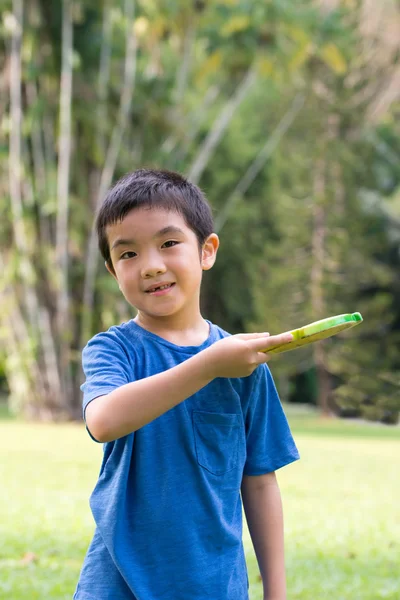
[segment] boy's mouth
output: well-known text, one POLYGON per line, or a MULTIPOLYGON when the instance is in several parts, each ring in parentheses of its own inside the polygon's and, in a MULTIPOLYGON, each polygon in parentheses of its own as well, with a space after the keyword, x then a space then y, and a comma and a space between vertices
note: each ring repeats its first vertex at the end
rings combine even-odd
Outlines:
POLYGON ((175 283, 171 283, 167 284, 164 284, 156 285, 146 290, 146 293, 153 293, 163 291, 169 289, 175 285, 175 283))

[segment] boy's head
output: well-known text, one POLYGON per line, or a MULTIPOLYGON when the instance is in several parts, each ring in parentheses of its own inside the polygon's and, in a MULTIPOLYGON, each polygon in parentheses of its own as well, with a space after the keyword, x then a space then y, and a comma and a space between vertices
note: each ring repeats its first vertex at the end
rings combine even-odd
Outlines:
POLYGON ((190 182, 178 173, 164 170, 140 169, 124 176, 110 189, 97 215, 96 224, 100 251, 109 269, 114 272, 107 233, 107 227, 122 221, 131 211, 141 208, 158 209, 175 212, 181 215, 190 229, 194 232, 197 238, 200 250, 204 242, 214 230, 214 225, 211 209, 202 191, 194 184, 190 182))

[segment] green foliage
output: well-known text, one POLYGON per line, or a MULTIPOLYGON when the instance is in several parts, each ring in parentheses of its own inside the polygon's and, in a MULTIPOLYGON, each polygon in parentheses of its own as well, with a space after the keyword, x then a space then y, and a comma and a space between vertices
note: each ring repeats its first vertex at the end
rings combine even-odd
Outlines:
MULTIPOLYGON (((38 0, 25 4, 22 28, 21 129, 22 217, 27 239, 23 256, 13 246, 17 230, 15 200, 10 193, 7 155, 12 117, 9 94, 1 94, 0 156, 4 157, 0 169, 0 244, 5 260, 0 289, 7 299, 1 321, 2 342, 13 349, 3 362, 15 408, 36 416, 75 415, 79 413, 80 353, 84 337, 130 317, 135 312, 125 305, 116 284, 102 268, 97 269, 89 306, 84 302, 90 259, 88 244, 105 166, 112 169, 112 179, 141 165, 155 165, 190 173, 211 133, 217 134, 221 119, 249 73, 255 77, 207 155, 199 180, 219 217, 229 201, 232 207, 220 233, 221 245, 216 266, 205 276, 202 300, 205 315, 230 331, 269 330, 272 334, 332 314, 361 310, 366 320, 357 332, 327 343, 324 364, 332 388, 331 407, 383 420, 397 419, 398 334, 400 326, 399 242, 400 136, 393 102, 377 118, 373 109, 387 98, 379 92, 388 87, 384 77, 396 64, 396 55, 380 40, 374 65, 367 55, 370 40, 362 38, 362 3, 340 2, 335 9, 321 9, 320 2, 221 0, 212 3, 156 0, 135 2, 73 1, 71 156, 68 217, 68 325, 60 325, 59 292, 63 281, 56 244, 57 219, 60 215, 60 197, 57 184, 60 149, 60 91, 62 60, 63 3, 38 0), (233 195, 268 140, 273 140, 300 90, 304 95, 304 105, 246 189, 233 195), (55 384, 70 367, 73 377, 69 393, 55 384), (126 68, 136 64, 133 89, 124 89, 126 68), (126 64, 127 42, 134 34, 137 48, 133 59, 126 64), (134 96, 123 121, 120 101, 132 91, 134 96), (29 312, 27 288, 37 296, 37 308, 29 312), (117 138, 115 168, 110 162, 110 144, 117 138), (133 23, 127 15, 130 5, 135 8, 133 23), (322 234, 323 241, 317 257, 316 246, 322 234)), ((318 386, 313 347, 274 360, 273 371, 288 397, 300 399, 300 381, 304 375, 318 386)), ((0 28, 0 67, 5 70, 15 29, 12 3, 7 1, 0 28)))

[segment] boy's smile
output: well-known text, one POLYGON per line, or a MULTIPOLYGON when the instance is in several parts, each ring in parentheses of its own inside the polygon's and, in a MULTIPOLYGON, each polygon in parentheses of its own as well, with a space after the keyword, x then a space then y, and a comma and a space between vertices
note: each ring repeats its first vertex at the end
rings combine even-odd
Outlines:
POLYGON ((175 285, 174 281, 173 283, 165 284, 154 284, 151 288, 146 290, 146 293, 158 296, 163 295, 168 293, 171 288, 175 285))
POLYGON ((122 221, 107 227, 107 233, 114 274, 107 264, 108 270, 116 279, 127 301, 137 309, 138 315, 135 320, 144 326, 153 329, 158 324, 168 325, 174 328, 184 328, 192 325, 201 319, 199 302, 202 271, 211 268, 214 262, 218 245, 218 237, 214 234, 210 234, 200 251, 197 235, 187 225, 182 215, 162 209, 145 207, 132 210, 122 221))

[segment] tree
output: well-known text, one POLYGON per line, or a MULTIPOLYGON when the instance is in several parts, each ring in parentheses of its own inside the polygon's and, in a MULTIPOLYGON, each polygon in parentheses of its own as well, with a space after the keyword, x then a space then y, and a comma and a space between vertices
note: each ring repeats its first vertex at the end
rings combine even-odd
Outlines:
MULTIPOLYGON (((377 310, 374 301, 363 295, 379 273, 379 295, 386 290, 387 305, 378 302, 394 336, 400 327, 394 298, 399 298, 389 241, 394 221, 366 214, 365 189, 358 180, 383 161, 382 144, 392 149, 400 138, 399 133, 381 135, 382 119, 391 115, 396 97, 397 57, 387 39, 375 40, 365 3, 357 3, 357 10, 345 2, 261 2, 222 0, 215 2, 104 0, 57 0, 7 1, 0 33, 0 105, 3 110, 0 151, 9 161, 0 165, 1 206, 7 218, 1 221, 1 296, 5 309, 0 316, 0 330, 4 345, 4 367, 14 409, 37 418, 68 418, 80 416, 81 348, 92 334, 134 314, 121 297, 115 283, 100 266, 93 226, 93 215, 112 181, 132 168, 148 164, 181 170, 204 188, 215 209, 217 226, 223 242, 216 267, 205 280, 203 303, 207 315, 232 331, 268 327, 273 332, 312 320, 316 313, 339 311, 346 303, 340 287, 348 287, 347 305, 362 297, 365 312, 377 310), (361 265, 365 270, 365 284, 354 276, 361 265), (379 236, 367 234, 372 223, 379 236), (373 40, 374 53, 371 61, 369 40, 373 40)), ((324 354, 322 345, 276 363, 276 372, 283 383, 319 363, 319 383, 352 385, 344 360, 327 345, 324 354)), ((380 208, 385 206, 383 184, 370 180, 368 191, 378 195, 380 208)), ((397 358, 389 357, 384 372, 393 373, 397 358)))
POLYGON ((93 226, 93 213, 114 178, 142 163, 178 167, 199 182, 240 108, 272 61, 289 60, 292 50, 281 50, 273 30, 282 18, 292 22, 297 11, 285 12, 277 1, 264 6, 248 2, 234 4, 220 1, 210 8, 199 2, 150 3, 127 0, 98 4, 90 0, 61 0, 54 2, 13 0, 7 3, 3 21, 1 63, 3 75, 1 102, 4 109, 2 144, 9 142, 8 185, 2 173, 2 203, 10 219, 2 243, 2 296, 6 309, 1 316, 1 336, 11 351, 4 358, 13 409, 37 418, 68 418, 80 415, 80 349, 91 334, 130 314, 117 300, 114 284, 98 274, 98 257, 93 226))
MULTIPOLYGON (((398 418, 398 382, 395 374, 398 366, 396 314, 392 299, 397 279, 396 271, 388 260, 391 244, 385 222, 367 213, 364 199, 366 186, 370 183, 379 198, 383 192, 368 174, 377 162, 376 150, 369 140, 377 126, 370 106, 383 106, 377 100, 383 88, 373 85, 374 94, 367 94, 364 89, 371 84, 366 62, 370 59, 354 49, 364 45, 366 40, 358 35, 352 21, 351 29, 339 28, 335 37, 340 48, 322 40, 322 50, 310 57, 309 64, 312 81, 312 89, 300 118, 283 142, 283 152, 291 157, 290 164, 284 165, 283 156, 275 155, 277 187, 269 185, 269 195, 273 195, 278 206, 275 213, 278 230, 273 247, 267 247, 256 263, 252 263, 254 285, 255 315, 249 323, 251 329, 281 331, 332 314, 362 310, 366 323, 347 338, 346 345, 338 339, 329 340, 302 351, 302 358, 288 355, 284 362, 274 367, 278 373, 293 375, 312 370, 317 378, 318 402, 323 412, 345 410, 344 397, 354 412, 388 420, 398 418), (321 60, 327 58, 332 68, 328 71, 321 60), (370 361, 380 347, 379 360, 370 361), (277 296, 285 299, 278 306, 275 301, 277 296), (365 372, 363 393, 359 387, 365 372), (376 328, 377 322, 386 323, 386 327, 376 328), (354 357, 351 368, 348 362, 349 356, 354 357), (372 377, 376 383, 373 388, 369 382, 372 377)), ((397 60, 392 54, 384 54, 385 61, 397 60)), ((339 24, 346 13, 340 14, 339 24)), ((386 70, 380 77, 386 77, 386 70)))

